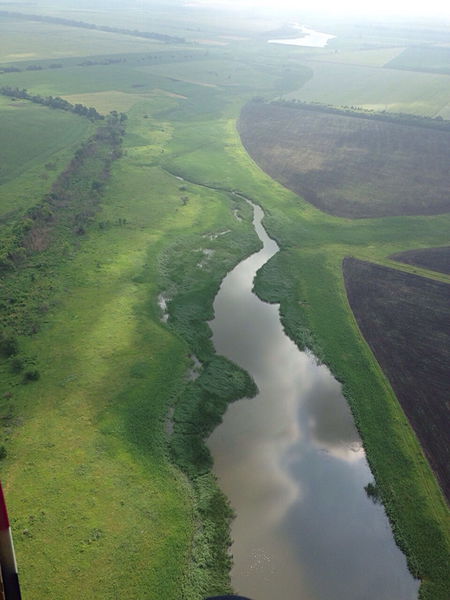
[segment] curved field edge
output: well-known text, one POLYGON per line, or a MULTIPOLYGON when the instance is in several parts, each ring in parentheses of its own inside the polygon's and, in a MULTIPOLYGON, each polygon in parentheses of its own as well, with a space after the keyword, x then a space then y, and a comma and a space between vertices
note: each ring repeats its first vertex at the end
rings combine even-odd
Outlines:
MULTIPOLYGON (((205 149, 182 155, 183 139, 177 136, 173 143, 180 153, 170 161, 180 174, 207 185, 217 185, 224 182, 262 206, 266 214, 264 223, 270 235, 276 239, 282 250, 262 271, 256 282, 256 290, 264 300, 281 303, 283 322, 287 332, 300 347, 310 346, 328 365, 336 377, 344 383, 344 390, 364 442, 369 462, 378 484, 398 543, 406 553, 411 570, 422 579, 420 595, 422 599, 446 600, 448 591, 447 563, 450 556, 449 512, 441 491, 412 430, 389 384, 359 331, 347 300, 343 280, 341 265, 344 256, 353 255, 385 264, 393 264, 385 257, 397 251, 428 244, 445 243, 450 220, 448 216, 371 219, 357 223, 324 214, 281 186, 261 171, 244 149, 236 132, 236 110, 226 115, 216 127, 214 135, 226 141, 224 152, 208 161, 205 149), (274 261, 283 260, 277 257, 289 257, 288 266, 274 261), (270 264, 277 266, 270 271, 274 278, 267 277, 270 264)), ((182 133, 187 136, 190 127, 186 127, 182 133)))
POLYGON ((2 462, 2 473, 11 514, 23 589, 28 598, 120 597, 126 587, 128 598, 177 598, 195 599, 229 589, 229 521, 232 512, 210 473, 208 456, 202 463, 195 455, 181 465, 191 478, 190 482, 173 462, 182 462, 176 451, 193 437, 186 430, 190 420, 185 414, 199 409, 198 399, 211 407, 196 446, 204 453, 200 438, 217 422, 228 400, 254 391, 254 385, 240 369, 213 357, 205 320, 211 312, 212 300, 226 272, 259 245, 252 231, 250 213, 236 198, 194 186, 180 191, 181 183, 154 164, 142 163, 143 151, 147 156, 158 153, 170 136, 170 125, 155 145, 154 130, 161 131, 160 120, 143 119, 153 108, 151 104, 143 103, 130 112, 124 157, 115 164, 110 181, 106 183, 101 208, 68 258, 52 268, 58 296, 41 319, 41 328, 35 335, 19 337, 20 357, 39 371, 40 379, 24 386, 22 373, 12 373, 10 360, 2 361, 1 415, 7 456, 2 462), (171 309, 173 325, 162 325, 155 297, 167 285, 178 288, 171 309), (207 366, 197 382, 187 384, 188 356, 194 349, 207 366), (168 410, 179 399, 170 449, 165 428, 168 410), (200 332, 193 332, 204 350, 189 347, 182 337, 200 322, 200 332), (202 269, 198 267, 205 247, 215 250, 202 269), (198 298, 201 305, 194 324, 190 310, 198 298), (210 234, 220 233, 229 228, 232 242, 210 234), (215 376, 226 367, 228 378, 221 381, 215 376), (243 220, 238 221, 232 210, 239 211, 243 220), (181 268, 181 280, 177 279, 177 268, 181 268))

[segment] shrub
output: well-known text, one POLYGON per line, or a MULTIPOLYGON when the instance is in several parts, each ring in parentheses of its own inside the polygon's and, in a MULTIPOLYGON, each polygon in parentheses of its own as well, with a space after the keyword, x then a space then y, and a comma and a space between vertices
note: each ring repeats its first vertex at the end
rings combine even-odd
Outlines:
POLYGON ((24 366, 23 360, 22 359, 18 357, 14 357, 11 362, 10 364, 12 373, 19 373, 23 370, 24 366))
POLYGON ((380 493, 378 487, 373 483, 368 483, 364 488, 366 492, 368 497, 376 504, 381 503, 380 493))
POLYGON ((7 453, 6 449, 4 445, 1 445, 0 448, 0 460, 6 459, 7 453))
POLYGON ((17 339, 14 334, 8 331, 3 330, 0 334, 0 354, 7 357, 12 356, 18 353, 18 344, 17 339))
POLYGON ((30 369, 24 372, 24 381, 25 383, 39 380, 40 376, 39 370, 35 369, 30 369))

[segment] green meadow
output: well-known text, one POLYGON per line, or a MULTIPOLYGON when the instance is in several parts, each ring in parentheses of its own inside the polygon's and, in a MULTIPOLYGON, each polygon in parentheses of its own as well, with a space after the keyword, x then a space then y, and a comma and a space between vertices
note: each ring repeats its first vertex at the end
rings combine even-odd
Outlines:
MULTIPOLYGON (((324 214, 264 174, 243 149, 236 127, 240 110, 254 96, 295 98, 436 116, 447 105, 450 79, 444 75, 381 68, 397 54, 391 48, 349 52, 335 63, 307 59, 303 50, 269 47, 255 35, 268 24, 234 25, 228 17, 219 25, 207 11, 198 13, 203 28, 199 39, 226 40, 227 46, 206 47, 191 41, 181 48, 132 37, 22 20, 0 20, 3 63, 43 64, 43 69, 0 74, 2 85, 17 86, 42 95, 60 95, 107 113, 113 109, 127 114, 121 150, 107 166, 88 173, 75 169, 69 191, 74 202, 80 192, 95 197, 95 209, 86 213, 82 231, 71 222, 71 208, 49 220, 49 242, 37 252, 25 252, 13 271, 4 272, 5 283, 13 281, 22 313, 32 309, 36 325, 28 336, 15 331, 14 297, 6 300, 5 332, 17 341, 16 355, 3 356, 0 363, 0 415, 5 456, 0 467, 9 505, 24 596, 30 599, 132 598, 197 600, 229 590, 229 523, 233 513, 211 474, 211 460, 203 441, 218 423, 229 401, 255 393, 254 384, 240 368, 214 355, 207 321, 213 317, 212 302, 226 272, 258 248, 248 206, 229 192, 237 190, 265 208, 265 225, 282 249, 257 276, 256 289, 263 299, 281 303, 283 327, 300 347, 310 346, 342 382, 399 544, 406 552, 412 572, 423 580, 421 599, 446 600, 449 587, 446 565, 450 556, 449 510, 419 444, 386 379, 360 333, 347 301, 341 269, 342 258, 349 255, 447 281, 449 277, 388 260, 390 255, 404 250, 448 244, 449 215, 351 220, 324 214), (126 59, 122 63, 78 66, 77 56, 101 62, 101 55, 126 59), (199 379, 189 380, 194 355, 204 364, 199 379), (168 298, 167 323, 157 302, 162 293, 168 298), (58 59, 61 68, 46 68, 45 58, 58 59), (31 380, 25 374, 31 371, 40 375, 31 380)), ((13 142, 0 144, 0 215, 8 215, 8 229, 22 222, 23 212, 43 202, 78 150, 99 126, 80 116, 0 96, 0 137, 13 142)), ((92 22, 131 27, 197 38, 187 10, 180 11, 179 20, 171 24, 163 7, 150 21, 141 12, 92 11, 92 22)), ((73 18, 62 6, 51 14, 73 18)), ((89 11, 79 10, 78 18, 89 22, 89 11)))
POLYGON ((286 99, 297 99, 309 102, 317 102, 342 106, 355 106, 378 111, 383 110, 432 116, 438 115, 449 103, 450 81, 449 77, 445 75, 414 72, 363 66, 356 66, 352 64, 330 64, 329 63, 307 63, 313 69, 314 75, 308 83, 298 91, 285 95, 286 99))

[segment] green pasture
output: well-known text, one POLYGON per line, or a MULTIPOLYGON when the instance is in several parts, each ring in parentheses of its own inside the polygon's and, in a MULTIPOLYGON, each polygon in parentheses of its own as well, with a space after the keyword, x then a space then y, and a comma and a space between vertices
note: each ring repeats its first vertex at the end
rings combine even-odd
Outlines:
POLYGON ((313 76, 301 89, 283 96, 287 99, 297 99, 310 102, 317 102, 342 106, 355 106, 380 111, 385 110, 393 112, 400 112, 436 116, 449 103, 450 87, 450 77, 445 75, 413 72, 371 67, 342 64, 332 64, 316 62, 307 64, 314 72, 313 76))

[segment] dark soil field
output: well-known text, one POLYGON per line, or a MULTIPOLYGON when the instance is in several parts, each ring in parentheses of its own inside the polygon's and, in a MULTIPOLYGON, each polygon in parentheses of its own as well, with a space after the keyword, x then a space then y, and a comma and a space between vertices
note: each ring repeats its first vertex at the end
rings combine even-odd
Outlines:
POLYGON ((450 246, 445 247, 429 248, 423 249, 411 250, 395 254, 390 257, 391 259, 408 264, 417 266, 450 275, 450 246))
POLYGON ((362 332, 391 384, 416 433, 446 496, 450 500, 450 451, 447 434, 450 430, 449 400, 450 394, 450 327, 450 285, 352 258, 346 258, 343 265, 345 281, 349 302, 362 332))
POLYGON ((434 128, 402 124, 327 112, 260 102, 250 102, 243 109, 238 126, 243 144, 254 160, 272 177, 322 210, 337 216, 355 218, 409 215, 431 215, 450 211, 450 171, 447 166, 450 152, 450 132, 434 128))

